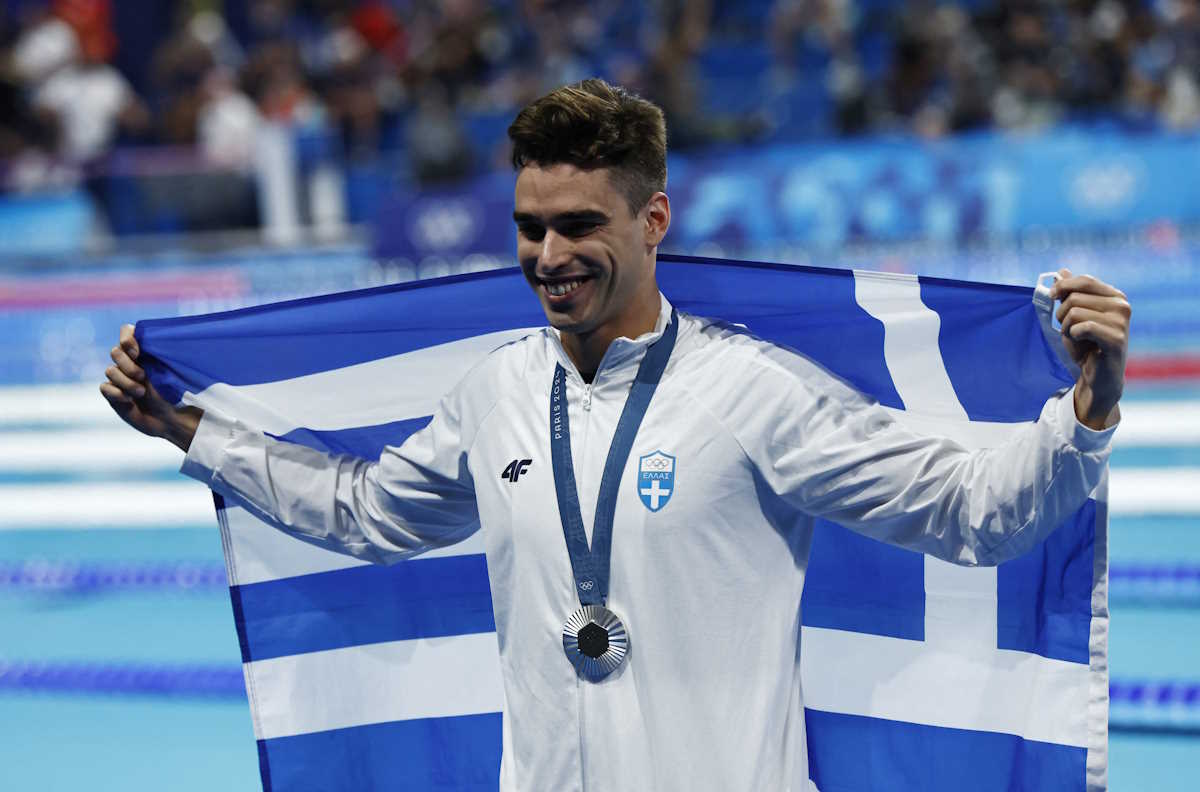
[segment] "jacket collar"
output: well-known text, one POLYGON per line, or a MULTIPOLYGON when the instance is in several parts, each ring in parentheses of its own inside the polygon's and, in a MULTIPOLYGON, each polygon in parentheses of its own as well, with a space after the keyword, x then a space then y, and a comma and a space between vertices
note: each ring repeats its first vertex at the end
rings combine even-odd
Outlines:
MULTIPOLYGON (((631 378, 648 346, 661 337, 671 319, 673 307, 667 298, 660 292, 660 310, 653 329, 633 339, 622 336, 613 340, 603 356, 594 378, 594 382, 602 379, 607 382, 612 376, 622 380, 622 374, 627 374, 631 378)), ((549 328, 552 346, 558 359, 568 373, 578 379, 580 375, 574 363, 566 352, 561 340, 561 332, 555 328, 549 328)))

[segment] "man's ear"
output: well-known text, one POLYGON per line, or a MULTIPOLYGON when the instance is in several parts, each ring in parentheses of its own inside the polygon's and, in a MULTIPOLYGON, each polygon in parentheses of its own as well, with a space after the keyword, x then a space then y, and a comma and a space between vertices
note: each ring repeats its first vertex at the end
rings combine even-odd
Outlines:
POLYGON ((669 197, 663 192, 656 192, 649 200, 645 208, 646 218, 644 227, 645 231, 645 243, 648 248, 657 247, 665 236, 669 228, 671 217, 671 211, 669 197))

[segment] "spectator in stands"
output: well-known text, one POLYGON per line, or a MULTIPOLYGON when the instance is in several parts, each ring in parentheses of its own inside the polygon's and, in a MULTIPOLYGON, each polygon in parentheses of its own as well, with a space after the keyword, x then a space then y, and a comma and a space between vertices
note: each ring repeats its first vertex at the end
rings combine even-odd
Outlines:
POLYGON ((244 60, 242 51, 229 35, 222 18, 211 11, 181 15, 177 31, 163 42, 154 54, 151 67, 152 103, 158 108, 159 139, 175 145, 193 146, 197 144, 202 114, 206 105, 214 99, 213 94, 226 95, 224 90, 215 91, 206 85, 216 72, 224 86, 224 76, 236 72, 244 60))
POLYGON ((691 3, 662 3, 657 21, 658 37, 648 58, 645 78, 635 82, 648 98, 663 109, 670 132, 672 149, 677 151, 718 144, 744 143, 758 139, 767 127, 761 113, 742 115, 729 113, 706 103, 703 81, 696 62, 709 37, 712 6, 709 2, 691 3))
POLYGON ((1193 0, 1167 4, 1164 13, 1165 25, 1141 24, 1136 29, 1136 43, 1132 49, 1125 89, 1125 105, 1140 117, 1152 116, 1168 129, 1187 130, 1200 127, 1200 86, 1197 81, 1200 74, 1200 4, 1193 0))
POLYGON ((422 87, 415 111, 407 126, 405 137, 410 164, 415 176, 423 183, 434 183, 460 179, 470 174, 473 166, 471 146, 449 102, 449 93, 436 81, 431 80, 422 87))
POLYGON ((13 48, 11 62, 14 75, 22 84, 31 89, 35 89, 56 72, 77 60, 79 55, 79 38, 74 28, 63 17, 48 11, 42 15, 36 16, 19 36, 13 48))
POLYGON ((54 6, 56 15, 68 23, 77 36, 78 50, 33 90, 33 104, 36 111, 55 123, 58 129, 57 153, 67 161, 81 165, 93 163, 107 153, 121 132, 137 134, 148 128, 150 114, 123 75, 109 63, 117 44, 111 29, 111 11, 107 0, 60 0, 54 6))
POLYGON ((261 117, 255 104, 239 89, 235 72, 225 67, 216 67, 207 74, 201 87, 201 102, 196 122, 196 143, 203 157, 211 163, 237 170, 250 170, 254 162, 256 138, 261 117))
POLYGON ((344 154, 352 158, 370 158, 380 152, 388 119, 394 116, 401 94, 396 80, 395 63, 390 57, 403 51, 399 40, 402 29, 384 7, 377 3, 369 8, 365 17, 358 14, 333 16, 326 33, 315 49, 315 58, 310 64, 315 86, 329 114, 330 128, 339 133, 344 154))
POLYGON ((23 193, 73 185, 78 182, 78 172, 73 168, 65 166, 54 157, 52 151, 56 134, 56 127, 34 112, 29 100, 31 91, 49 76, 76 57, 78 50, 78 41, 73 29, 63 20, 51 15, 32 23, 19 38, 7 62, 0 52, 0 190, 23 193))
POLYGON ((260 115, 254 102, 240 90, 237 69, 245 58, 242 48, 230 33, 222 17, 211 11, 181 7, 175 32, 159 46, 151 62, 153 102, 158 106, 159 139, 173 145, 168 168, 152 173, 125 175, 114 191, 133 190, 146 204, 133 211, 142 223, 151 215, 159 227, 175 227, 194 231, 252 227, 259 223, 254 170, 260 115))
POLYGON ((325 114, 318 96, 310 88, 296 47, 287 42, 280 41, 261 45, 250 56, 243 75, 244 84, 249 95, 256 103, 262 115, 268 119, 300 126, 318 122, 325 114))

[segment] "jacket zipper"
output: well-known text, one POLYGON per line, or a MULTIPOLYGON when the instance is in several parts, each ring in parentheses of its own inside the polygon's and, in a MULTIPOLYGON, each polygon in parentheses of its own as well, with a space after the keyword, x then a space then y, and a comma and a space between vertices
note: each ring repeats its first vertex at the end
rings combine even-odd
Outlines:
MULTIPOLYGON (((592 391, 595 378, 592 383, 585 382, 579 377, 584 389, 580 405, 584 413, 582 424, 582 432, 576 435, 581 441, 578 458, 580 462, 575 469, 586 476, 582 479, 577 479, 577 489, 582 488, 587 480, 587 452, 590 432, 592 391)), ((577 707, 579 746, 580 790, 584 792, 588 787, 587 780, 586 733, 587 729, 586 712, 588 693, 586 683, 576 680, 578 694, 577 707)))

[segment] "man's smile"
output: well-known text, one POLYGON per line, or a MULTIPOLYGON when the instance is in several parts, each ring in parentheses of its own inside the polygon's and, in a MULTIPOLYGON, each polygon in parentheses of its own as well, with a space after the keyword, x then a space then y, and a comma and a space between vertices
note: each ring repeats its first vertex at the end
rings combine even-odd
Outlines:
POLYGON ((538 278, 539 288, 546 297, 549 304, 554 307, 564 306, 581 297, 587 286, 594 278, 589 275, 576 275, 569 277, 558 277, 551 279, 538 278))

